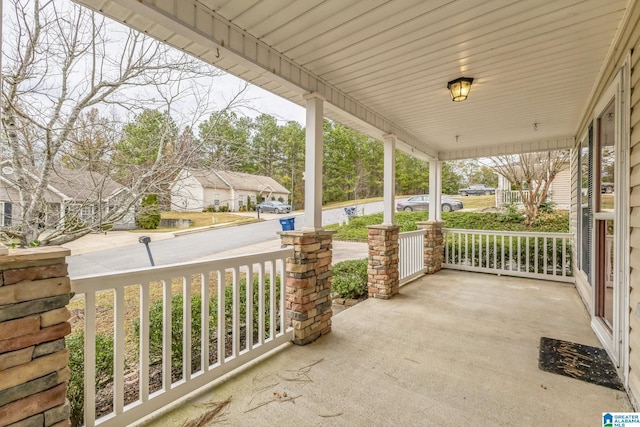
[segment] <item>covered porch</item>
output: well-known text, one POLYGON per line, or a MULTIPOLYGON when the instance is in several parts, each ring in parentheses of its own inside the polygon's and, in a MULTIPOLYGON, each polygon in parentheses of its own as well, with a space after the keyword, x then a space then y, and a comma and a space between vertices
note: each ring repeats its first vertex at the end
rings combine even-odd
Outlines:
POLYGON ((401 288, 401 293, 389 300, 369 299, 333 317, 332 333, 305 347, 288 345, 230 379, 221 379, 196 399, 175 404, 173 411, 155 418, 150 426, 180 425, 197 418, 212 408, 210 402, 230 401, 214 420, 231 425, 551 425, 584 426, 598 423, 604 411, 632 411, 626 393, 541 371, 538 367, 539 341, 544 336, 598 346, 598 340, 589 325, 590 320, 573 285, 537 280, 444 270, 434 275, 425 276, 401 288))
MULTIPOLYGON (((156 419, 156 425, 180 425, 208 410, 204 402, 231 400, 220 416, 232 425, 413 425, 417 424, 594 425, 605 411, 632 411, 626 394, 538 370, 538 343, 543 336, 597 346, 601 343, 590 326, 593 310, 588 313, 574 285, 439 269, 448 262, 439 211, 432 209, 421 240, 410 251, 417 254, 416 275, 433 272, 399 289, 399 271, 403 260, 395 217, 395 154, 398 149, 430 163, 430 201, 440 206, 442 161, 558 149, 576 149, 577 139, 589 134, 594 109, 614 76, 620 74, 625 87, 615 94, 627 114, 614 113, 623 141, 618 173, 629 177, 618 192, 632 195, 620 203, 617 237, 633 236, 632 244, 622 238, 618 252, 627 256, 637 247, 638 175, 638 149, 630 150, 626 136, 639 118, 630 113, 631 68, 640 11, 637 1, 585 2, 467 2, 470 8, 461 14, 456 2, 365 2, 325 4, 315 10, 307 2, 247 1, 212 2, 207 0, 75 0, 307 108, 306 137, 305 219, 303 231, 286 234, 282 243, 293 247, 268 260, 249 257, 210 267, 218 273, 217 294, 225 293, 223 274, 232 268, 233 286, 232 341, 228 360, 223 339, 218 340, 217 371, 207 370, 208 377, 193 375, 187 362, 181 375, 195 387, 207 381, 215 391, 156 419), (379 267, 368 290, 373 298, 332 318, 330 300, 331 233, 321 229, 323 121, 325 117, 352 127, 384 143, 384 221, 370 232, 370 265, 379 267), (258 349, 276 351, 225 383, 229 370, 244 362, 241 335, 251 336, 251 327, 243 329, 239 305, 241 267, 259 278, 258 349), (475 78, 469 102, 453 104, 446 89, 447 82, 464 76, 475 78), (269 301, 264 292, 266 270, 271 274, 269 301), (280 275, 281 291, 276 301, 274 271, 280 275), (265 319, 277 316, 267 340, 265 319), (270 265, 253 273, 254 262, 270 265)), ((100 284, 116 289, 115 312, 124 311, 124 287, 140 284, 141 342, 148 342, 148 297, 143 284, 163 280, 163 398, 152 403, 160 407, 174 398, 171 374, 171 282, 179 276, 186 296, 193 284, 186 278, 211 272, 180 270, 158 278, 159 268, 111 283, 100 278, 100 284)), ((631 343, 637 342, 637 297, 629 292, 630 276, 636 283, 638 274, 620 261, 620 315, 614 333, 626 342, 617 362, 628 391, 638 387, 637 364, 630 368, 631 343)), ((124 397, 124 323, 114 320, 116 338, 114 416, 127 415, 124 397)), ((95 359, 86 355, 86 425, 121 425, 115 417, 93 421, 95 359)), ((553 259, 570 260, 578 227, 579 195, 574 184, 571 244, 552 245, 553 259)), ((147 366, 141 371, 141 402, 150 402, 147 366)), ((95 323, 88 322, 85 349, 95 349, 95 323)), ((480 253, 478 269, 497 265, 498 258, 480 253)), ((219 305, 217 323, 218 336, 225 332, 224 305, 219 305)), ((184 333, 184 361, 191 362, 189 333, 184 333)), ((202 331, 202 355, 209 354, 207 325, 202 331)), ((585 260, 597 257, 590 239, 584 247, 585 260)), ((74 283, 58 292, 88 292, 74 283)), ((140 360, 149 360, 149 345, 140 347, 140 360)), ((190 331, 192 317, 184 314, 182 329, 190 331)), ((483 236, 486 246, 496 247, 497 238, 483 236)), ((201 313, 209 313, 208 299, 203 297, 201 313)), ((184 298, 183 313, 191 313, 189 298, 184 298)), ((551 270, 554 275, 569 276, 564 268, 551 270)), ((548 272, 545 251, 541 269, 548 272)), ((54 320, 66 323, 65 312, 54 320)), ((95 313, 95 300, 86 298, 95 313)), ((44 279, 39 265, 36 279, 44 279)))

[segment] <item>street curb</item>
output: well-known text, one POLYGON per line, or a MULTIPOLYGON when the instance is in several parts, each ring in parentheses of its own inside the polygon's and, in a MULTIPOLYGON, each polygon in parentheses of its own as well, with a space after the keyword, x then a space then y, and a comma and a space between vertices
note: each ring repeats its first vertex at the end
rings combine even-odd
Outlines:
POLYGON ((178 236, 193 234, 206 231, 231 227, 248 224, 266 221, 264 219, 252 218, 247 218, 249 219, 238 220, 228 223, 218 224, 214 225, 183 230, 177 231, 172 233, 174 237, 180 237, 178 236))

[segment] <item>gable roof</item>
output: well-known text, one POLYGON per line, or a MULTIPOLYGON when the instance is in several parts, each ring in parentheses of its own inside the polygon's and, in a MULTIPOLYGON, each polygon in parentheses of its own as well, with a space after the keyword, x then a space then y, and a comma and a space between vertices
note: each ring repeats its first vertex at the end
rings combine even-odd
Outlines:
POLYGON ((198 170, 190 169, 186 171, 193 176, 204 188, 227 188, 230 186, 214 172, 209 170, 198 170))
POLYGON ((240 172, 226 171, 202 170, 189 170, 187 171, 205 188, 228 188, 236 190, 254 191, 259 193, 265 190, 272 192, 288 194, 291 192, 274 179, 270 177, 240 172))
POLYGON ((57 167, 51 173, 49 184, 60 192, 72 199, 79 200, 85 200, 99 197, 102 199, 107 199, 122 191, 124 187, 108 177, 97 172, 78 170, 73 170, 57 167))
MULTIPOLYGON (((72 170, 59 166, 55 166, 51 173, 47 189, 57 194, 66 199, 81 201, 100 198, 104 200, 112 197, 122 191, 124 187, 113 180, 97 172, 86 171, 82 170, 72 170)), ((36 180, 41 169, 29 167, 25 170, 31 179, 36 180)), ((16 186, 11 174, 5 174, 3 170, 0 176, 9 185, 16 186)), ((0 166, 12 166, 10 161, 2 161, 0 166)))

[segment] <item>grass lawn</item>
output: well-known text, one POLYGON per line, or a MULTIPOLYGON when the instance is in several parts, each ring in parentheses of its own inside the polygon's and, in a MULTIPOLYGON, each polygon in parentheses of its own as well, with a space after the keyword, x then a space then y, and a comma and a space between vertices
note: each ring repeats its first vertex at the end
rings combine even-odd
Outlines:
POLYGON ((482 209, 495 207, 495 195, 467 196, 465 197, 457 195, 452 196, 442 196, 449 198, 462 201, 465 209, 476 209, 480 210, 482 209))
MULTIPOLYGON (((359 205, 374 202, 383 201, 383 197, 374 197, 372 198, 363 199, 344 201, 340 202, 336 202, 323 205, 323 209, 333 209, 338 208, 359 205)), ((397 196, 400 197, 405 197, 403 196, 397 196)))
MULTIPOLYGON (((191 219, 192 225, 186 229, 210 226, 216 224, 234 223, 238 224, 255 222, 264 220, 251 217, 229 213, 218 212, 214 213, 210 212, 177 212, 171 211, 161 213, 161 218, 180 219, 191 219)), ((181 229, 176 228, 162 228, 160 227, 151 231, 156 232, 173 232, 181 229)), ((151 230, 137 229, 136 230, 132 230, 132 232, 144 233, 151 230)))
POLYGON ((246 216, 237 215, 232 213, 214 212, 164 212, 161 214, 161 218, 182 219, 190 219, 192 222, 192 227, 199 227, 232 222, 238 220, 243 220, 247 218, 246 216))

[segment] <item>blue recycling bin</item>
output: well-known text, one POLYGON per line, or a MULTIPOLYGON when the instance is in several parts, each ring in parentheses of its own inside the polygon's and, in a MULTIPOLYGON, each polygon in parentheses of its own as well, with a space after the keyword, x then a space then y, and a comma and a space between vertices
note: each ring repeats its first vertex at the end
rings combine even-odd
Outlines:
POLYGON ((356 216, 356 207, 345 207, 344 210, 349 220, 356 216))
POLYGON ((295 228, 295 217, 290 217, 292 218, 284 218, 279 220, 282 228, 282 231, 293 231, 295 228))

